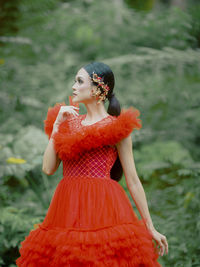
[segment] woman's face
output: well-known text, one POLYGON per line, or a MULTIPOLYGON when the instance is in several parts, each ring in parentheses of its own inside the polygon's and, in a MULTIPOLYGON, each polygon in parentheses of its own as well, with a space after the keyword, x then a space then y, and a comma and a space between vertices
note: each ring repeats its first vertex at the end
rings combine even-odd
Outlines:
POLYGON ((85 69, 83 68, 81 68, 77 73, 76 77, 75 78, 75 82, 73 86, 72 85, 73 93, 73 102, 76 103, 87 103, 93 101, 95 101, 94 100, 91 95, 93 86, 89 75, 85 69))

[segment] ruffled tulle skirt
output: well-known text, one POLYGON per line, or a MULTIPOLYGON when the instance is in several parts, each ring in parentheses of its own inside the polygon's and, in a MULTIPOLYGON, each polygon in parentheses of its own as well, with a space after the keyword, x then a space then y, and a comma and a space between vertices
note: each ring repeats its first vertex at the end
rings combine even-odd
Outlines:
POLYGON ((151 235, 147 230, 142 220, 139 220, 134 211, 129 199, 121 185, 117 182, 111 179, 106 178, 78 177, 64 177, 59 183, 55 191, 45 218, 38 228, 30 231, 29 235, 21 242, 21 246, 19 251, 21 256, 15 261, 18 267, 101 267, 105 266, 120 267, 153 267, 162 266, 157 262, 158 256, 151 235))

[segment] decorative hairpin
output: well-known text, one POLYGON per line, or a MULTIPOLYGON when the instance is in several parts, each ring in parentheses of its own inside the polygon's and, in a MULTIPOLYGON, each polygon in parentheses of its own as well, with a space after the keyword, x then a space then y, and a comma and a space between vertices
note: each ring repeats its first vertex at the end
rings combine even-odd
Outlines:
POLYGON ((99 97, 99 100, 98 102, 99 104, 101 100, 105 100, 109 90, 110 89, 108 85, 103 82, 102 78, 97 75, 97 74, 93 72, 93 77, 91 78, 94 82, 98 83, 97 87, 97 91, 96 91, 95 95, 99 97), (103 90, 103 94, 102 91, 100 89, 101 87, 103 90))

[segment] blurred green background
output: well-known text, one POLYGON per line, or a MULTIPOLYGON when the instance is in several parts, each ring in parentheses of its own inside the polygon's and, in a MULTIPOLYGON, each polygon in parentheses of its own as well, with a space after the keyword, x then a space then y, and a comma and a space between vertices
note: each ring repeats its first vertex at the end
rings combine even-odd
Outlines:
MULTIPOLYGON (((169 254, 158 258, 163 267, 181 267, 200 266, 199 258, 200 252, 200 214, 199 210, 200 188, 199 182, 200 166, 200 21, 200 2, 192 0, 100 0, 75 0, 71 1, 51 0, 0 0, 0 163, 0 266, 16 267, 15 260, 19 255, 18 251, 20 243, 34 226, 43 220, 55 189, 62 177, 61 166, 53 176, 47 176, 42 171, 42 159, 48 140, 43 129, 43 123, 49 106, 53 106, 57 102, 68 102, 76 72, 85 64, 91 61, 101 61, 109 65, 115 74, 116 82, 115 93, 123 108, 134 106, 141 111, 142 130, 132 132, 134 157, 137 171, 145 190, 150 212, 155 228, 167 237, 169 246, 169 254)), ((139 214, 127 188, 124 176, 120 183, 126 191, 137 214, 139 214)), ((80 113, 85 113, 84 106, 80 104, 80 113)))

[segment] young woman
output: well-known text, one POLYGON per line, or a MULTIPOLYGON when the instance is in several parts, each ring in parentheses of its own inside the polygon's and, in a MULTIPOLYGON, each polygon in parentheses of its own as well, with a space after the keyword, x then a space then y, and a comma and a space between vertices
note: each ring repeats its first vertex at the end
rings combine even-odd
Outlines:
POLYGON ((21 256, 16 260, 17 266, 86 267, 101 267, 105 266, 120 267, 152 267, 161 266, 157 261, 160 254, 168 253, 168 244, 165 236, 158 232, 154 227, 150 216, 144 191, 137 174, 133 158, 131 134, 132 130, 141 128, 140 112, 132 107, 121 111, 120 105, 113 92, 114 84, 114 75, 109 66, 100 62, 93 62, 81 68, 76 75, 73 87, 73 104, 83 103, 86 107, 88 113, 79 115, 77 107, 63 103, 56 103, 54 107, 48 108, 47 117, 44 121, 44 129, 49 138, 49 142, 43 157, 43 172, 51 176, 56 170, 62 160, 63 166, 63 177, 57 186, 44 220, 36 229, 32 230, 21 244, 20 252, 21 256), (136 216, 130 201, 123 188, 118 182, 121 178, 123 172, 131 195, 141 215, 141 220, 136 216), (104 104, 107 99, 110 103, 106 112, 104 104))

